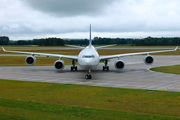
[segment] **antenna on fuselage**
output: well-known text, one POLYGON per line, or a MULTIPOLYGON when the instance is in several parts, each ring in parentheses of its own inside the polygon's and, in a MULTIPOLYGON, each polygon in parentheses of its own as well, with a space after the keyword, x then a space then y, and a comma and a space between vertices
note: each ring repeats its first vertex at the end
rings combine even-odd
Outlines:
POLYGON ((89 46, 93 45, 92 44, 91 35, 91 23, 90 26, 90 33, 89 46))

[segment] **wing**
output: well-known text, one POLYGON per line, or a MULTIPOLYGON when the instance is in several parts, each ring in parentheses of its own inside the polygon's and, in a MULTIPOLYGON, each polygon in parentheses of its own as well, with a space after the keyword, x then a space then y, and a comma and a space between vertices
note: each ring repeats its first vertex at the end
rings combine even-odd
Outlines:
POLYGON ((43 53, 29 52, 15 51, 9 51, 5 50, 2 46, 3 51, 5 52, 18 53, 26 54, 30 54, 34 56, 35 55, 41 56, 54 57, 64 58, 73 60, 77 60, 79 58, 76 56, 63 55, 57 54, 49 54, 43 53))
POLYGON ((178 45, 175 49, 171 50, 155 51, 145 52, 132 53, 124 54, 111 55, 107 56, 102 56, 101 55, 100 60, 104 60, 116 58, 124 57, 128 56, 141 55, 146 54, 147 55, 151 53, 156 53, 165 52, 176 51, 178 49, 178 45))

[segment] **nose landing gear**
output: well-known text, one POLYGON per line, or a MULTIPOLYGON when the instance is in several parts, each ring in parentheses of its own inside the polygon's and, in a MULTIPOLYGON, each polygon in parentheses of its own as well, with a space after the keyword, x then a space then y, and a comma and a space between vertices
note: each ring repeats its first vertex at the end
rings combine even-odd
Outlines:
POLYGON ((91 79, 93 77, 89 74, 88 74, 84 77, 87 79, 91 79))
POLYGON ((87 75, 86 74, 85 79, 91 79, 92 77, 90 73, 91 73, 91 72, 90 68, 89 71, 87 75))

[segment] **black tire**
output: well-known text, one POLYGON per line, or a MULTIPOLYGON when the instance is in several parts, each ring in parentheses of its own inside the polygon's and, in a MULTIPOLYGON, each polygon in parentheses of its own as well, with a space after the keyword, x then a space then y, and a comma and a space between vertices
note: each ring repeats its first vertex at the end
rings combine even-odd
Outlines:
POLYGON ((89 74, 88 73, 85 77, 85 79, 91 79, 93 77, 89 74))
POLYGON ((109 71, 109 66, 107 66, 107 71, 109 71))
POLYGON ((73 67, 71 67, 71 71, 73 71, 73 67))
POLYGON ((87 76, 86 74, 85 79, 89 79, 88 74, 87 76))
POLYGON ((93 78, 91 77, 93 76, 89 75, 89 79, 93 78))

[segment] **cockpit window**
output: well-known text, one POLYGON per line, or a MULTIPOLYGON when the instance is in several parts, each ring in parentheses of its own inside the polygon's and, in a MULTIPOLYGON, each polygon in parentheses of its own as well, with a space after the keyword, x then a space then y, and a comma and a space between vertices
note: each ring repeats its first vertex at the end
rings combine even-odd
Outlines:
POLYGON ((95 58, 94 55, 83 55, 82 59, 83 58, 95 58))

